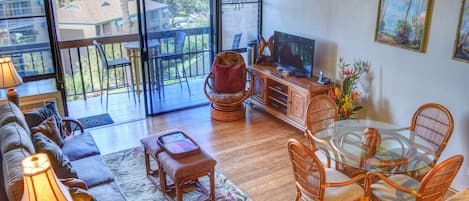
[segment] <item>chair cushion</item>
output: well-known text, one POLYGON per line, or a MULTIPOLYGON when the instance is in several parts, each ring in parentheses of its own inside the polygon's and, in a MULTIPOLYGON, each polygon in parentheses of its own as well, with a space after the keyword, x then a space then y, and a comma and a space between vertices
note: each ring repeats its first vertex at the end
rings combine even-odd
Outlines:
POLYGON ((4 154, 14 149, 21 148, 25 149, 29 154, 31 154, 35 153, 35 151, 33 143, 32 143, 30 134, 22 127, 16 122, 11 122, 1 127, 0 128, 0 149, 2 154, 4 154))
POLYGON ((63 178, 61 179, 70 178, 78 178, 76 170, 73 168, 71 163, 67 156, 63 154, 62 150, 58 146, 57 144, 43 134, 41 133, 37 133, 33 135, 33 142, 38 153, 46 153, 49 158, 52 167, 54 171, 58 178, 63 178))
POLYGON ((83 180, 87 184, 89 188, 105 183, 109 182, 114 181, 113 174, 105 164, 101 155, 96 155, 88 157, 77 160, 71 162, 73 166, 77 171, 79 179, 83 180))
POLYGON ((3 154, 2 163, 2 171, 4 179, 3 181, 5 185, 5 189, 8 197, 8 200, 13 201, 20 201, 22 197, 23 193, 24 186, 23 181, 23 175, 21 166, 22 160, 31 155, 25 150, 21 148, 15 149, 10 151, 3 154))
POLYGON ((210 93, 209 91, 209 96, 217 103, 232 103, 236 101, 241 100, 245 93, 246 92, 242 91, 235 93, 217 93, 213 91, 211 91, 210 93))
POLYGON ((244 74, 245 64, 226 65, 220 64, 215 64, 213 69, 214 75, 214 88, 215 92, 220 93, 235 93, 244 90, 245 86, 245 78, 244 74))
POLYGON ((158 155, 158 159, 161 163, 163 170, 172 178, 182 178, 209 171, 215 167, 216 161, 212 157, 202 150, 201 150, 200 154, 191 155, 183 158, 174 159, 167 154, 166 152, 162 152, 158 155))
POLYGON ((62 147, 64 142, 63 143, 63 139, 61 136, 60 132, 58 128, 54 117, 49 117, 49 118, 45 120, 38 125, 34 127, 31 128, 31 132, 34 136, 34 134, 39 132, 43 134, 53 141, 54 142, 60 147, 62 147))
POLYGON ((62 146, 62 150, 65 155, 72 161, 74 161, 83 158, 100 154, 100 152, 93 138, 90 133, 86 132, 84 133, 68 137, 64 139, 64 145, 62 146))
POLYGON ((60 115, 55 104, 55 102, 48 102, 47 104, 35 111, 26 113, 24 115, 28 123, 30 128, 31 128, 38 125, 44 121, 45 120, 52 116, 56 119, 57 126, 61 134, 62 138, 65 138, 65 134, 61 116, 60 115))
POLYGON ((30 132, 29 127, 22 112, 20 110, 14 103, 8 102, 7 103, 0 105, 0 126, 6 125, 7 124, 11 122, 16 122, 22 127, 29 133, 30 132))
MULTIPOLYGON (((371 185, 371 188, 372 192, 375 196, 381 200, 386 201, 398 200, 407 201, 412 201, 416 199, 414 195, 400 191, 391 186, 382 180, 381 180, 376 183, 371 185)), ((414 189, 417 191, 420 184, 419 181, 418 181, 413 178, 406 175, 399 174, 397 175, 393 175, 388 178, 393 181, 393 182, 410 189, 414 189)))
MULTIPOLYGON (((364 191, 361 186, 355 183, 350 185, 339 187, 326 188, 324 198, 325 201, 335 201, 339 200, 343 201, 350 200, 360 200, 361 197, 364 196, 364 191)), ((350 178, 337 170, 332 168, 327 168, 325 169, 326 175, 326 182, 330 183, 333 182, 343 182, 349 180, 350 178)))
POLYGON ((140 141, 143 145, 147 153, 154 157, 157 157, 158 154, 164 150, 159 146, 159 145, 157 142, 158 137, 166 134, 178 132, 182 132, 181 130, 177 129, 170 129, 168 130, 162 131, 149 136, 144 137, 140 139, 140 141))

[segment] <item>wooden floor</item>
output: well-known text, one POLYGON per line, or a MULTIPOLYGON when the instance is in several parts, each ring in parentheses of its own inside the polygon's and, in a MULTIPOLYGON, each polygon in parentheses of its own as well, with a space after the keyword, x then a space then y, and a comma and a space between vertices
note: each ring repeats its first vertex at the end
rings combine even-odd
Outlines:
POLYGON ((153 117, 138 121, 108 127, 91 129, 90 130, 103 154, 110 153, 129 148, 140 146, 139 139, 153 133, 171 128, 179 128, 186 131, 198 142, 200 146, 211 154, 218 162, 216 168, 232 181, 254 201, 276 201, 295 200, 295 186, 287 151, 286 143, 289 138, 296 138, 305 142, 301 132, 285 123, 257 109, 248 108, 245 120, 233 122, 219 122, 210 119, 209 106, 196 108, 153 117))

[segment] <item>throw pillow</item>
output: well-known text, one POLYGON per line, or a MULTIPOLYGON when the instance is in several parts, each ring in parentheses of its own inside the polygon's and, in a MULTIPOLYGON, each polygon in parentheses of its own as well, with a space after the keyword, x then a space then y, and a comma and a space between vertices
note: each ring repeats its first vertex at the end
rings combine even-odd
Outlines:
POLYGON ((30 128, 31 128, 38 125, 45 120, 52 116, 56 119, 57 126, 63 139, 64 138, 66 137, 63 124, 62 119, 59 113, 55 104, 55 102, 48 102, 42 107, 32 112, 25 113, 25 118, 28 123, 30 128))
POLYGON ((51 163, 53 169, 58 178, 78 178, 77 173, 73 168, 70 161, 66 155, 62 151, 58 145, 43 134, 41 133, 37 133, 33 135, 33 143, 35 147, 37 153, 46 153, 48 156, 51 163))
POLYGON ((45 135, 50 139, 56 143, 59 147, 62 147, 64 143, 64 141, 61 135, 57 126, 56 121, 54 117, 49 117, 49 118, 45 120, 37 126, 31 128, 32 135, 39 132, 45 135))
POLYGON ((81 188, 76 187, 73 187, 69 188, 69 191, 73 200, 76 201, 95 201, 94 197, 86 190, 81 188))
POLYGON ((88 190, 88 187, 84 181, 76 178, 67 178, 65 179, 60 179, 60 180, 64 185, 69 187, 72 188, 70 187, 75 187, 83 189, 88 190))
POLYGON ((215 92, 220 93, 233 93, 245 90, 244 72, 245 64, 226 65, 220 64, 214 64, 214 88, 215 92))

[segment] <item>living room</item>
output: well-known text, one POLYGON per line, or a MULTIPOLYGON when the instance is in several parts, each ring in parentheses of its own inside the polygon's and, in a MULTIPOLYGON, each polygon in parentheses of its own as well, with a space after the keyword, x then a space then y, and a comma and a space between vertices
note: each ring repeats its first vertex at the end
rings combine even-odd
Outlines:
MULTIPOLYGON (((378 13, 381 1, 298 0, 288 1, 262 0, 262 35, 267 38, 278 31, 316 40, 314 70, 313 75, 318 76, 321 70, 327 78, 336 78, 336 67, 340 56, 349 62, 361 59, 371 63, 369 87, 361 103, 363 109, 358 112, 357 117, 390 123, 407 127, 411 122, 413 113, 424 103, 437 103, 446 107, 451 113, 454 120, 454 129, 446 147, 441 156, 439 162, 458 154, 468 157, 469 153, 464 143, 468 141, 466 135, 469 131, 469 110, 465 103, 468 96, 464 89, 466 82, 463 75, 469 74, 467 62, 453 59, 455 41, 457 36, 461 6, 464 1, 433 1, 426 29, 427 35, 424 51, 414 51, 382 43, 375 41, 378 13)), ((178 128, 187 132, 200 146, 218 161, 216 169, 224 175, 252 200, 290 200, 295 198, 295 184, 287 149, 287 142, 290 137, 308 143, 302 131, 290 125, 259 108, 247 106, 245 119, 232 122, 219 122, 211 119, 209 105, 197 107, 141 118, 123 123, 88 129, 103 155, 141 146, 140 138, 172 128, 178 128)), ((452 191, 463 191, 468 185, 468 165, 464 162, 451 186, 452 191)), ((124 99, 128 99, 124 91, 124 99)))

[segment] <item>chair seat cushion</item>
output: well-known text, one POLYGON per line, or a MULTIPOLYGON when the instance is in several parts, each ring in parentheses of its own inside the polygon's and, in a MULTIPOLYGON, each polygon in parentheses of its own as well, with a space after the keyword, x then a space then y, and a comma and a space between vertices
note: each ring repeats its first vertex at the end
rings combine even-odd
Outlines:
POLYGON ((245 93, 246 92, 242 91, 235 93, 218 93, 214 91, 210 91, 209 96, 217 103, 222 103, 227 104, 232 103, 236 101, 241 100, 245 93))
POLYGON ((212 170, 216 166, 216 161, 212 157, 202 150, 201 150, 200 154, 191 155, 183 158, 175 159, 170 156, 167 152, 162 152, 158 155, 158 159, 161 163, 163 170, 172 178, 183 178, 212 170))
POLYGON ((83 180, 88 186, 90 188, 101 184, 110 182, 114 180, 113 174, 105 164, 101 155, 96 155, 76 160, 71 162, 73 166, 77 171, 79 179, 83 180))
POLYGON ((86 132, 84 133, 68 137, 64 139, 64 144, 62 147, 62 149, 65 155, 72 161, 76 160, 90 156, 92 156, 100 154, 100 152, 97 146, 96 145, 94 140, 90 133, 86 132))
POLYGON ((108 60, 108 64, 109 68, 114 68, 119 67, 123 65, 131 65, 131 63, 128 59, 122 58, 118 59, 112 60, 108 60))
MULTIPOLYGON (((358 200, 362 197, 364 196, 364 191, 361 186, 355 183, 353 184, 341 187, 334 187, 326 188, 324 198, 325 201, 335 201, 339 200, 344 201, 351 200, 358 200)), ((331 183, 343 182, 349 180, 350 178, 337 170, 332 168, 325 168, 326 176, 326 182, 331 183)))
MULTIPOLYGON (((386 201, 400 200, 405 201, 412 201, 416 199, 414 195, 400 191, 391 186, 382 180, 381 180, 376 183, 371 185, 371 189, 373 194, 378 198, 381 200, 386 201)), ((398 184, 407 188, 412 189, 418 190, 419 185, 420 185, 419 181, 418 181, 411 177, 406 175, 399 174, 397 175, 393 175, 389 177, 389 179, 398 184)))
POLYGON ((143 145, 147 153, 148 154, 156 158, 159 153, 163 151, 163 150, 159 145, 157 142, 158 137, 167 134, 179 132, 183 132, 181 130, 177 129, 170 129, 168 130, 162 131, 146 137, 140 139, 140 141, 143 145))

